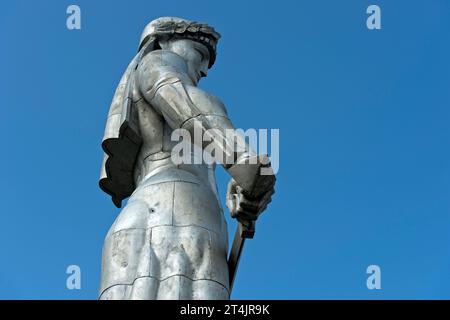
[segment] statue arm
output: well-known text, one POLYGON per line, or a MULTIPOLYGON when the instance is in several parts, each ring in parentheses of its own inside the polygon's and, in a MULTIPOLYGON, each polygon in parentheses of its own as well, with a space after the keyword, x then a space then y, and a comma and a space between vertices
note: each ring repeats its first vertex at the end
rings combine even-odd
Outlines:
MULTIPOLYGON (((143 58, 137 70, 137 81, 139 90, 144 99, 159 112, 173 129, 181 128, 188 130, 194 137, 194 125, 201 125, 202 134, 212 132, 224 143, 216 145, 221 148, 224 155, 223 159, 229 160, 223 162, 234 163, 241 154, 251 152, 248 146, 243 139, 227 136, 228 129, 235 130, 227 115, 226 109, 221 101, 195 86, 187 74, 187 68, 182 58, 173 53, 159 50, 150 53, 143 58)), ((204 141, 200 147, 204 148, 211 141, 204 141)), ((224 163, 226 169, 231 166, 224 163)))
MULTIPOLYGON (((199 125, 202 131, 202 135, 214 132, 213 140, 222 142, 217 144, 216 152, 222 153, 221 159, 226 160, 221 163, 234 180, 234 186, 239 186, 240 194, 252 199, 260 199, 256 202, 260 205, 260 213, 265 207, 273 193, 275 178, 273 174, 259 174, 262 167, 271 170, 267 156, 259 156, 255 154, 241 136, 229 133, 234 132, 234 128, 227 115, 224 105, 216 98, 195 86, 187 74, 187 68, 183 60, 175 54, 160 50, 151 52, 143 58, 137 70, 137 81, 140 92, 144 99, 160 113, 173 129, 181 128, 189 131, 194 138, 194 128, 199 125)), ((201 141, 201 147, 205 148, 211 141, 201 141)))

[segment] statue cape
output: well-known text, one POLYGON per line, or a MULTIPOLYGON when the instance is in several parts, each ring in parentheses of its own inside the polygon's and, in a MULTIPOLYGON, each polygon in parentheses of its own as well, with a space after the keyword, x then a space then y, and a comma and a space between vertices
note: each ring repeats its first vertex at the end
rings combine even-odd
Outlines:
POLYGON ((133 59, 123 75, 115 92, 109 111, 103 138, 102 143, 102 148, 104 152, 104 156, 100 176, 99 185, 101 189, 112 197, 112 200, 116 207, 120 208, 123 200, 131 195, 135 188, 134 175, 134 168, 136 159, 142 144, 142 139, 139 130, 137 114, 133 104, 132 95, 134 82, 134 78, 133 74, 143 56, 154 49, 154 41, 149 41, 133 59))

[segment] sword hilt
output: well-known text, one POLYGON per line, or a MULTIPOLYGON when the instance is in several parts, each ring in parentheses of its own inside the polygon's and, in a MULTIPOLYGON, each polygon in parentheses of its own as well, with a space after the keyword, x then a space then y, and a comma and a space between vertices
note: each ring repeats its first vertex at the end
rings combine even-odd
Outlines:
POLYGON ((238 228, 237 232, 239 233, 241 238, 250 239, 251 239, 254 237, 255 231, 255 221, 250 221, 246 224, 244 224, 240 222, 238 222, 238 228))

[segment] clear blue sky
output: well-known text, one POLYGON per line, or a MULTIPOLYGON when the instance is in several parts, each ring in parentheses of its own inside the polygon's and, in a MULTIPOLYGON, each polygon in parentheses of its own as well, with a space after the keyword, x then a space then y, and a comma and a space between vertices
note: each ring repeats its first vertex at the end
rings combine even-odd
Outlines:
MULTIPOLYGON (((222 35, 216 64, 201 86, 224 101, 235 124, 242 128, 279 128, 281 141, 280 168, 274 202, 258 221, 256 238, 247 243, 232 298, 299 299, 328 298, 450 298, 450 2, 446 0, 400 1, 363 0, 341 1, 88 1, 4 1, 0 13, 0 98, 1 175, 0 274, 0 298, 35 299, 95 299, 98 292, 102 245, 105 235, 119 211, 96 185, 102 158, 100 145, 109 104, 120 76, 136 51, 141 31, 147 22, 160 16, 173 15, 211 23, 222 35), (66 30, 66 7, 74 2, 82 9, 82 30, 66 30), (366 28, 366 7, 377 3, 382 9, 382 30, 370 31, 366 28), (82 271, 82 290, 66 290, 66 266, 78 264, 82 271), (366 286, 366 267, 372 264, 380 265, 382 273, 382 290, 368 290, 366 286)), ((218 184, 223 199, 228 178, 221 168, 218 173, 218 184)), ((229 220, 230 234, 234 232, 234 222, 229 220)))

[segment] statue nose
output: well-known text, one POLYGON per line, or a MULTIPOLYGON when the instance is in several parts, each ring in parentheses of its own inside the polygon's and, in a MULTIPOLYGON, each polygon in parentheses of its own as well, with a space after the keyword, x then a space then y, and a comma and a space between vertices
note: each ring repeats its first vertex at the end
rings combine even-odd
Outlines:
POLYGON ((204 71, 200 71, 201 78, 202 77, 206 77, 207 75, 204 71))

